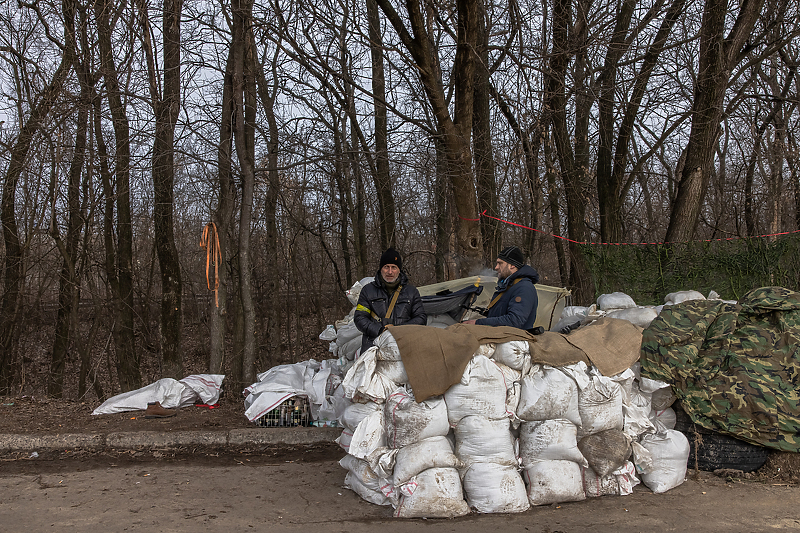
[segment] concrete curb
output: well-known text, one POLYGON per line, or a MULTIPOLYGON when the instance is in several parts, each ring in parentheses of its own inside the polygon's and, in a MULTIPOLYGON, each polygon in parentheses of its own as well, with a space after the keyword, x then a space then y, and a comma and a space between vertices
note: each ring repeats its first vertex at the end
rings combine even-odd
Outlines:
POLYGON ((69 434, 47 435, 0 434, 0 452, 87 449, 97 450, 110 449, 169 449, 188 446, 194 446, 203 448, 238 447, 252 445, 303 445, 332 442, 341 434, 342 428, 297 427, 289 428, 239 429, 227 431, 192 431, 158 432, 145 431, 102 434, 69 434))

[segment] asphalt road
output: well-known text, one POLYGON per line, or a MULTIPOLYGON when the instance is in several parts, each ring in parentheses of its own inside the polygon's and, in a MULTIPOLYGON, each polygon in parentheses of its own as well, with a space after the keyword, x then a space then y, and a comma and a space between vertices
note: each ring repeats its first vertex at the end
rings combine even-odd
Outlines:
POLYGON ((800 530, 800 487, 721 478, 705 473, 664 494, 655 494, 641 485, 629 496, 595 498, 581 502, 534 508, 524 513, 511 515, 470 515, 456 519, 393 519, 391 507, 381 507, 366 502, 342 486, 345 472, 331 455, 341 455, 329 448, 295 454, 198 454, 170 455, 121 453, 115 456, 53 457, 0 461, 0 532, 78 531, 83 532, 136 531, 155 532, 240 531, 369 532, 442 531, 487 533, 487 528, 542 533, 571 532, 659 532, 672 531, 727 532, 785 531, 800 530))

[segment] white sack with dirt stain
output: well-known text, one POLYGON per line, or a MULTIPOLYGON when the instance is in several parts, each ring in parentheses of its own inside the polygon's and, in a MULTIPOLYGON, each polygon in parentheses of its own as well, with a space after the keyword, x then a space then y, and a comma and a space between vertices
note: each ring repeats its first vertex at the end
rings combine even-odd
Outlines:
POLYGON ((583 487, 580 465, 571 461, 557 460, 555 461, 538 461, 523 470, 523 477, 526 483, 530 503, 535 506, 574 501, 580 501, 586 498, 583 487))
POLYGON ((579 449, 577 441, 577 427, 567 419, 555 419, 546 421, 528 422, 523 422, 520 427, 519 444, 519 454, 523 467, 529 467, 541 460, 568 460, 579 464, 584 467, 588 465, 587 461, 579 449))
POLYGON ((402 388, 398 388, 388 396, 383 411, 386 433, 386 443, 391 448, 401 448, 427 438, 438 436, 445 436, 450 430, 445 402, 441 397, 435 397, 419 403, 416 402, 413 393, 402 388))
POLYGON ((505 381, 505 377, 499 367, 491 360, 484 356, 475 356, 467 365, 460 382, 453 385, 445 392, 444 399, 447 406, 447 414, 450 425, 456 426, 463 417, 473 415, 482 416, 491 419, 507 418, 506 403, 507 386, 505 381))
POLYGON ((400 499, 393 516, 401 518, 452 518, 469 514, 469 507, 463 496, 462 484, 458 472, 455 468, 431 468, 420 473, 405 485, 399 488, 400 499))
POLYGON ((462 464, 455 455, 449 439, 443 435, 424 439, 397 450, 392 478, 392 485, 401 486, 420 473, 431 468, 461 468, 462 464))
POLYGON ((510 419, 492 420, 482 416, 474 415, 462 418, 455 429, 456 451, 456 456, 467 467, 477 462, 488 463, 517 467, 518 465, 514 448, 514 439, 510 429, 510 419))
POLYGON ((462 473, 464 491, 470 508, 480 513, 516 513, 526 511, 530 506, 527 495, 525 484, 517 468, 493 463, 474 463, 462 473))
POLYGON ((516 412, 519 418, 526 421, 542 421, 552 419, 567 419, 576 425, 582 424, 578 404, 578 388, 576 382, 559 368, 543 365, 535 365, 529 374, 524 376, 521 381, 520 396, 516 412))
POLYGON ((662 434, 648 434, 641 437, 640 443, 650 454, 652 458, 652 467, 642 473, 642 482, 655 493, 665 492, 682 484, 685 480, 690 447, 687 437, 679 431, 666 429, 662 434))

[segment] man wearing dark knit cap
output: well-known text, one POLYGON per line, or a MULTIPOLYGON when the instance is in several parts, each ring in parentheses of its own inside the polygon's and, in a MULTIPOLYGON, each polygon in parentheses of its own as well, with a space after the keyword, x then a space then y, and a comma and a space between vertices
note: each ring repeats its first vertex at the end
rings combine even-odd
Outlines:
POLYGON ((361 354, 373 345, 373 341, 389 326, 406 324, 419 325, 427 325, 427 319, 419 292, 416 287, 410 284, 406 275, 402 270, 402 258, 396 250, 389 248, 381 256, 378 270, 373 281, 362 288, 354 315, 354 322, 358 330, 362 332, 362 341, 361 354))
POLYGON ((524 264, 524 256, 520 248, 513 246, 508 246, 499 253, 494 269, 498 274, 499 279, 495 292, 489 305, 486 318, 464 321, 468 324, 473 324, 495 326, 511 326, 528 331, 532 331, 536 318, 538 303, 538 296, 535 285, 539 280, 539 276, 536 270, 529 266, 524 264))

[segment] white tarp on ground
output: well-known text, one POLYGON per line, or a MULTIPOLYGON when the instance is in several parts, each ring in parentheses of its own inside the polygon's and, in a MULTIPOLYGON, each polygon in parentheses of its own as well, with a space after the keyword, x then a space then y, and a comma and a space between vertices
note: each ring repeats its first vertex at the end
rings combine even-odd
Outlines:
POLYGON ((163 378, 142 388, 117 395, 107 400, 92 412, 93 415, 108 414, 128 411, 145 410, 149 402, 160 402, 161 406, 168 409, 186 407, 193 405, 199 401, 208 405, 215 405, 219 398, 220 390, 224 375, 212 374, 200 374, 198 375, 191 375, 181 380, 176 380, 172 378, 163 378))
POLYGON ((290 398, 297 396, 307 397, 311 406, 312 418, 317 419, 320 413, 320 408, 333 398, 333 385, 341 382, 341 370, 336 359, 330 359, 319 362, 311 359, 303 362, 276 366, 257 376, 258 381, 245 389, 245 415, 250 421, 254 421, 290 398))

